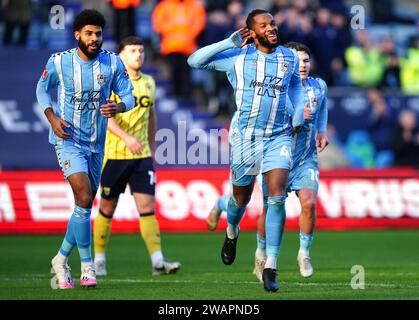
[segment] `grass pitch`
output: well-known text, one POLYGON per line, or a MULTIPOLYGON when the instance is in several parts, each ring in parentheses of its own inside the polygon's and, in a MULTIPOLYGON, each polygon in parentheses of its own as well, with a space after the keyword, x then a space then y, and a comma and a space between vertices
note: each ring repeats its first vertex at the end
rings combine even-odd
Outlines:
POLYGON ((108 253, 108 276, 98 278, 98 287, 94 289, 83 289, 79 287, 80 265, 76 248, 69 260, 76 288, 72 290, 52 290, 50 286, 50 261, 57 251, 64 235, 37 236, 33 235, 0 235, 0 299, 72 299, 76 300, 97 299, 182 300, 228 300, 247 299, 251 300, 290 299, 419 299, 419 255, 416 247, 419 242, 419 229, 407 231, 346 231, 342 232, 316 231, 311 253, 313 266, 315 271, 313 277, 305 279, 300 276, 296 264, 296 258, 299 242, 297 232, 287 232, 284 237, 279 260, 278 278, 280 282, 280 290, 276 293, 266 293, 263 288, 252 273, 254 263, 255 241, 255 232, 242 232, 238 242, 238 251, 235 263, 229 267, 222 264, 220 257, 220 251, 224 238, 224 233, 176 234, 163 234, 162 239, 164 254, 169 260, 179 260, 182 264, 182 268, 176 275, 152 276, 150 260, 142 239, 137 235, 111 235, 108 253), (351 283, 352 275, 351 268, 355 265, 361 265, 365 271, 365 289, 352 290, 351 283))

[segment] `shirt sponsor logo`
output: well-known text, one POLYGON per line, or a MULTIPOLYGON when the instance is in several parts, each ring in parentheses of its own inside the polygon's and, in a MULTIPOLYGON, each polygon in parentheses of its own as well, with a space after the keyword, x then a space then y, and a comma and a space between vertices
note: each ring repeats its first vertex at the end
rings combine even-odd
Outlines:
POLYGON ((80 110, 84 110, 86 108, 89 110, 96 110, 95 103, 100 103, 101 99, 100 95, 100 91, 84 91, 81 96, 74 94, 73 95, 70 102, 74 104, 79 104, 78 108, 76 109, 80 110))
POLYGON ((153 105, 154 104, 150 101, 150 97, 148 96, 142 96, 138 99, 138 103, 140 107, 145 108, 152 107, 153 105))
POLYGON ((258 87, 259 89, 257 93, 258 95, 263 96, 267 95, 274 98, 276 97, 276 95, 275 91, 279 91, 281 92, 285 89, 280 84, 283 78, 282 77, 266 76, 262 82, 254 80, 251 81, 250 86, 254 88, 258 87))

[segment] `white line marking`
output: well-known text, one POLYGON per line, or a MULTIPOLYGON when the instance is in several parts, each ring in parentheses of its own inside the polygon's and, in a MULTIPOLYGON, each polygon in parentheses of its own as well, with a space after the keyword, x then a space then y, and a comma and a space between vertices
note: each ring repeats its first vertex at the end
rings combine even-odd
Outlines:
MULTIPOLYGON (((176 284, 222 284, 235 285, 240 284, 261 285, 260 281, 246 281, 216 280, 210 281, 188 280, 175 280, 177 279, 169 280, 145 279, 106 279, 102 277, 98 277, 98 282, 107 283, 153 283, 176 284)), ((295 282, 281 281, 280 279, 280 284, 292 287, 292 286, 305 287, 303 286, 318 287, 346 287, 350 288, 351 286, 350 282, 309 282, 310 280, 306 282, 295 282)), ((371 288, 382 288, 405 289, 418 289, 419 285, 412 285, 389 283, 366 283, 365 286, 371 288)), ((19 278, 4 277, 0 277, 0 281, 44 281, 50 278, 50 276, 44 275, 34 275, 25 277, 21 275, 19 278)))

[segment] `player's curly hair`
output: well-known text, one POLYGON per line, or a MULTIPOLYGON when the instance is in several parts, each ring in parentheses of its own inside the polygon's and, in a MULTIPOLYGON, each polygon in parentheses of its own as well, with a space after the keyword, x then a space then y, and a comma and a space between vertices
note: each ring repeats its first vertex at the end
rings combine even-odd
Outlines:
POLYGON ((253 25, 253 20, 255 16, 262 14, 270 14, 270 12, 262 9, 252 9, 254 10, 250 11, 246 19, 246 26, 248 29, 252 29, 253 25))
POLYGON ((78 31, 84 27, 84 26, 89 25, 99 26, 103 29, 106 23, 104 16, 99 12, 97 10, 91 9, 88 9, 81 11, 76 17, 73 23, 73 32, 78 31))

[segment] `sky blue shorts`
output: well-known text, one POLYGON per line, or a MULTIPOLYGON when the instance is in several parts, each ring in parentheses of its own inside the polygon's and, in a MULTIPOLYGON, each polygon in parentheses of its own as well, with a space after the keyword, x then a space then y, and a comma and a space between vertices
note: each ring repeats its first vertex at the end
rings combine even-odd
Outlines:
POLYGON ((98 190, 101 173, 104 154, 103 152, 99 153, 94 153, 87 151, 83 150, 78 147, 70 145, 55 145, 55 148, 59 164, 64 174, 65 179, 66 179, 73 174, 83 172, 87 174, 91 183, 92 188, 95 190, 98 190))
POLYGON ((297 191, 303 189, 314 189, 317 194, 319 183, 319 175, 318 164, 316 160, 308 161, 306 160, 300 165, 292 168, 289 177, 288 181, 288 185, 287 192, 297 191))
POLYGON ((274 169, 283 169, 290 170, 291 166, 291 136, 287 135, 277 135, 269 138, 253 137, 250 139, 244 139, 240 132, 236 131, 233 135, 232 140, 230 161, 231 177, 231 181, 233 185, 242 186, 246 186, 251 184, 260 172, 263 174, 274 169))

